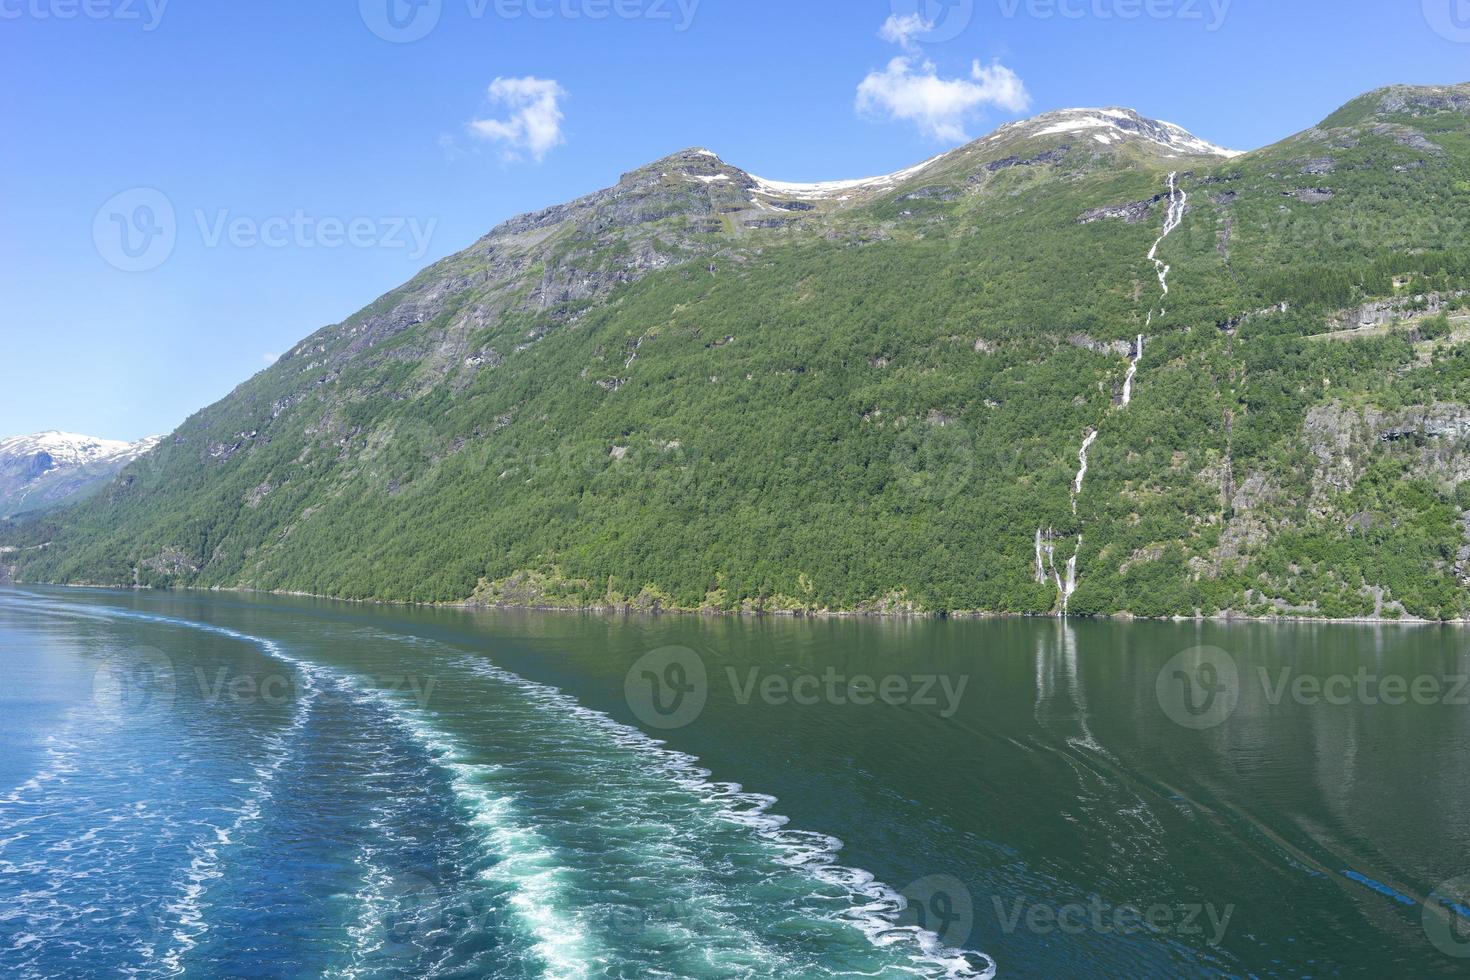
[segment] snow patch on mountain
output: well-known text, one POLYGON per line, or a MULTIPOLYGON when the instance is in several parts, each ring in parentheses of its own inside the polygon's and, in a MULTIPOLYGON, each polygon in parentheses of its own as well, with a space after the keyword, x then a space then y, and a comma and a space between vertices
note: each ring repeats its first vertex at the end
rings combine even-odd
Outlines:
POLYGON ((1231 150, 1206 141, 1175 124, 1145 117, 1132 110, 1114 107, 1098 109, 1066 109, 1044 114, 1033 119, 1007 124, 1002 131, 1018 128, 1032 129, 1034 136, 1043 136, 1074 133, 1090 133, 1098 142, 1109 143, 1134 138, 1154 143, 1175 154, 1216 156, 1228 159, 1242 155, 1243 151, 1231 150))
POLYGON ((886 175, 866 178, 809 183, 801 183, 769 180, 755 175, 750 175, 757 185, 756 192, 772 197, 814 200, 831 198, 844 199, 840 195, 856 192, 880 191, 889 189, 922 172, 955 151, 948 151, 914 166, 886 175))
POLYGON ((0 439, 0 519, 57 506, 96 491, 113 479, 123 468, 158 445, 162 437, 153 437, 133 442, 111 440, 65 432, 49 431, 44 433, 0 439))
POLYGON ((162 437, 151 437, 131 443, 57 431, 49 431, 41 433, 0 439, 0 457, 33 456, 44 453, 50 457, 54 467, 87 465, 104 461, 126 462, 143 455, 158 445, 162 437))

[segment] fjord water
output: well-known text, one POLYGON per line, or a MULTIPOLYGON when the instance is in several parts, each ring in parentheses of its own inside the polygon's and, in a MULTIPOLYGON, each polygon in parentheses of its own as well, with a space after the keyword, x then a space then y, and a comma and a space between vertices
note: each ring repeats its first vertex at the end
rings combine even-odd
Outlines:
POLYGON ((13 976, 688 977, 1454 976, 1466 973, 1470 918, 1456 883, 1470 872, 1470 712, 1454 680, 1470 672, 1461 632, 1436 628, 1060 622, 875 622, 649 618, 391 609, 316 601, 214 595, 25 589, 0 594, 0 973, 13 976), (671 647, 703 669, 702 709, 663 719, 639 701, 640 662, 671 647), (1168 694, 1175 677, 1214 682, 1220 662, 1199 671, 1198 647, 1223 650, 1237 681, 1218 718, 1168 694), (1365 676, 1377 685, 1322 699, 1292 680, 1365 676), (1437 680, 1434 696, 1393 698, 1386 677, 1437 680), (854 681, 897 679, 889 700, 851 697, 854 681))

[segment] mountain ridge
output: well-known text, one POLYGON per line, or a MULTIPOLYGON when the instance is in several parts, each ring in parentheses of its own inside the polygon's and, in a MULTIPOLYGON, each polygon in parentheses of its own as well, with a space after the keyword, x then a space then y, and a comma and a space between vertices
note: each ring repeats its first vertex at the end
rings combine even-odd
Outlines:
POLYGON ((51 544, 16 561, 19 579, 258 588, 354 598, 730 610, 1191 614, 1462 617, 1470 564, 1458 494, 1470 475, 1456 401, 1470 394, 1461 374, 1470 139, 1460 88, 1370 92, 1314 128, 1238 157, 1190 153, 1133 133, 1104 141, 1076 115, 1001 130, 873 185, 765 182, 696 147, 626 173, 614 187, 512 219, 341 323, 323 329, 179 429, 98 497, 52 520, 6 530, 18 544, 51 544))

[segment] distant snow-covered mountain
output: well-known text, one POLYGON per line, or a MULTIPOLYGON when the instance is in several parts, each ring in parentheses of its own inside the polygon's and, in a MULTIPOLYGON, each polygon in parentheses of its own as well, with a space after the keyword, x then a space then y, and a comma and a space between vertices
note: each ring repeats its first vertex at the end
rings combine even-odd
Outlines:
POLYGON ((1228 149, 1201 139, 1178 125, 1146 117, 1131 109, 1117 107, 1063 109, 1002 126, 998 133, 1009 135, 1022 131, 1037 137, 1062 134, 1088 136, 1096 143, 1105 146, 1119 143, 1152 144, 1167 156, 1197 156, 1231 158, 1242 156, 1242 151, 1228 149))
POLYGON ((128 442, 55 431, 0 439, 0 518, 47 509, 81 498, 101 488, 129 463, 153 449, 161 441, 160 436, 128 442))

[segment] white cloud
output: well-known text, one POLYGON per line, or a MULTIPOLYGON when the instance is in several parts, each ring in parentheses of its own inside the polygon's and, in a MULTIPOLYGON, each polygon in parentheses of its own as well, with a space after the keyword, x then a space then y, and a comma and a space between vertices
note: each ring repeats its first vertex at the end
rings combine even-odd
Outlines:
POLYGON ((265 364, 272 365, 278 361, 280 357, 280 354, 267 352, 267 353, 262 354, 262 359, 265 364))
POLYGON ((998 63, 987 67, 975 60, 970 78, 941 78, 932 62, 909 56, 900 56, 892 60, 886 69, 869 74, 858 86, 858 111, 883 114, 890 118, 915 124, 927 136, 941 141, 962 142, 968 139, 965 128, 966 119, 983 106, 993 106, 1012 111, 1022 111, 1030 105, 1030 98, 1021 79, 1011 70, 998 63))
POLYGON ((469 124, 470 132, 481 138, 505 144, 507 159, 518 159, 521 152, 527 153, 537 161, 542 160, 551 149, 565 142, 561 127, 564 117, 559 103, 568 94, 557 81, 527 76, 523 78, 496 78, 488 90, 492 105, 503 106, 511 112, 508 118, 475 120, 469 124))
POLYGON ((884 40, 898 45, 911 53, 917 50, 916 37, 933 31, 934 25, 917 13, 904 16, 892 14, 880 30, 880 37, 884 40))
POLYGON ((1022 111, 1030 106, 1030 97, 1020 77, 999 62, 986 67, 974 60, 969 77, 941 78, 936 64, 921 55, 917 38, 934 30, 933 24, 915 12, 905 16, 891 15, 880 30, 879 37, 902 48, 906 53, 891 60, 884 70, 871 72, 857 87, 857 110, 915 124, 927 137, 948 142, 966 141, 966 121, 981 108, 991 106, 1011 111, 1022 111))

